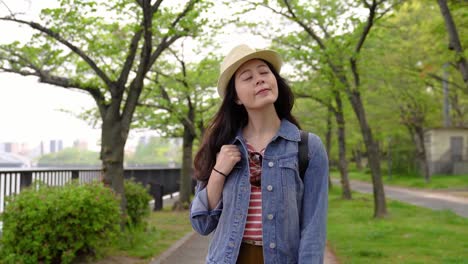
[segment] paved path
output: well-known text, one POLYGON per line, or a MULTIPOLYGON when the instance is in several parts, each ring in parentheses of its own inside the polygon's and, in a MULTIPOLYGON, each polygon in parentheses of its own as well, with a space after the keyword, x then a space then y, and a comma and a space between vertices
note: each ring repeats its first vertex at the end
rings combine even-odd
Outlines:
MULTIPOLYGON (((463 217, 468 218, 468 198, 455 196, 440 192, 410 189, 398 187, 385 186, 384 189, 386 197, 395 200, 397 200, 415 205, 436 210, 450 210, 463 217)), ((373 189, 370 183, 352 180, 350 183, 351 185, 351 189, 357 191, 367 193, 372 193, 373 189)), ((334 184, 339 184, 339 180, 333 179, 334 184)))
MULTIPOLYGON (((196 233, 197 232, 192 232, 180 240, 175 244, 168 250, 157 259, 150 263, 153 264, 205 264, 205 258, 207 254, 208 247, 209 241, 209 236, 202 236, 196 233)), ((324 264, 339 264, 336 258, 331 251, 329 251, 327 247, 324 264)))
POLYGON ((205 257, 207 253, 209 241, 209 237, 200 235, 195 232, 191 232, 175 244, 169 249, 165 252, 157 259, 150 264, 205 264, 205 257))
MULTIPOLYGON (((156 259, 149 264, 205 264, 205 258, 207 254, 210 236, 202 236, 194 231, 192 231, 173 245, 156 259)), ((339 263, 333 252, 327 246, 325 254, 325 260, 324 264, 337 264, 339 263)), ((171 198, 169 196, 165 196, 163 200, 163 206, 171 206, 178 198, 178 193, 171 198)))

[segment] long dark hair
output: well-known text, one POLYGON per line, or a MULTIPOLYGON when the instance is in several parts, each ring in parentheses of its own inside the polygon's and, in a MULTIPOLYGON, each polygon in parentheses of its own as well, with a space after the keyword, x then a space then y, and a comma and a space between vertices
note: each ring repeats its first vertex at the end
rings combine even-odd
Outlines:
MULTIPOLYGON (((227 144, 232 141, 239 129, 247 125, 248 119, 248 115, 244 106, 236 104, 237 95, 235 87, 234 75, 230 80, 227 86, 225 96, 219 109, 215 115, 211 123, 205 131, 201 146, 194 159, 194 177, 198 180, 206 184, 216 161, 216 155, 220 150, 221 146, 227 144)), ((265 61, 268 66, 274 75, 276 79, 278 87, 278 98, 274 104, 277 114, 280 119, 285 119, 300 127, 296 119, 291 113, 292 108, 294 104, 294 94, 284 78, 282 78, 270 63, 265 61)))

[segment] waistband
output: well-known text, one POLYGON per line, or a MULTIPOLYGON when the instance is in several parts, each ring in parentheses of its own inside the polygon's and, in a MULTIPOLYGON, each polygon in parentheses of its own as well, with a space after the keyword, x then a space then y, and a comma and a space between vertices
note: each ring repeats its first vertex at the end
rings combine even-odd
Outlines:
POLYGON ((242 240, 242 243, 244 243, 256 246, 263 246, 263 241, 251 240, 246 239, 242 240))

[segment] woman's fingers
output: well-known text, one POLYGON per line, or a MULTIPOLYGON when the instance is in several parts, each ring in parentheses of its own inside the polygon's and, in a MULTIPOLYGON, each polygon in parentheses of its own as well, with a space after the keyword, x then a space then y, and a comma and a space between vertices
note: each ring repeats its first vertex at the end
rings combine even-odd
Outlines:
POLYGON ((239 148, 235 145, 223 145, 220 150, 218 154, 217 161, 215 167, 220 169, 226 174, 230 172, 236 163, 240 161, 241 159, 241 154, 239 148))
POLYGON ((222 153, 229 157, 237 159, 238 157, 240 161, 241 154, 239 148, 235 145, 223 145, 221 148, 221 153, 222 153))

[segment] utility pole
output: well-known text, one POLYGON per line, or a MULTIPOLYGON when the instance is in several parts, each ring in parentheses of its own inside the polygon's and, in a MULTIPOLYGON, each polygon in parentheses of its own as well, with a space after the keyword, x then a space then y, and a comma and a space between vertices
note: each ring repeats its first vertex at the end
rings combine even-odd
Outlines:
POLYGON ((448 70, 447 68, 450 64, 447 62, 443 64, 443 78, 442 82, 443 88, 444 102, 443 106, 444 120, 444 127, 446 127, 446 128, 451 126, 450 109, 449 93, 448 80, 448 70))

